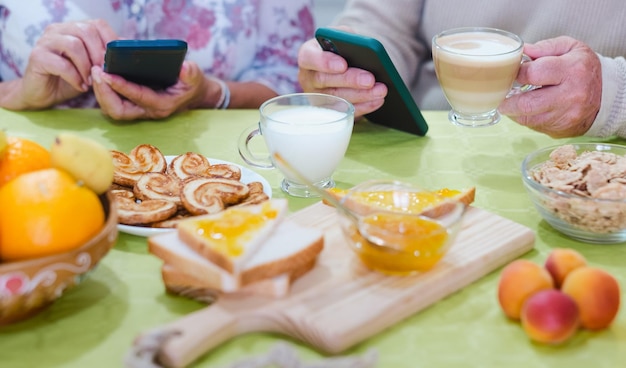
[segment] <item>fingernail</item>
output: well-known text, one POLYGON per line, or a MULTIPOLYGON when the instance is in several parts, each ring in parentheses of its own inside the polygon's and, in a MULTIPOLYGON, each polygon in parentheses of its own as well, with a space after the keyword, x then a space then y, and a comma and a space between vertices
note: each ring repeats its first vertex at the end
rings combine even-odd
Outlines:
POLYGON ((100 72, 98 69, 94 68, 93 67, 92 72, 90 79, 93 78, 93 79, 97 84, 101 84, 102 82, 101 78, 100 77, 100 72))
POLYGON ((387 91, 386 87, 382 84, 376 84, 372 89, 373 96, 383 98, 386 96, 387 91))
POLYGON ((364 87, 368 87, 373 85, 375 81, 373 77, 370 73, 360 73, 357 79, 357 82, 360 86, 364 87))
POLYGON ((111 83, 111 79, 109 75, 107 74, 108 73, 100 72, 100 77, 105 83, 109 84, 111 83))
POLYGON ((337 60, 333 60, 330 64, 330 68, 334 71, 341 71, 344 69, 344 65, 341 61, 337 60))

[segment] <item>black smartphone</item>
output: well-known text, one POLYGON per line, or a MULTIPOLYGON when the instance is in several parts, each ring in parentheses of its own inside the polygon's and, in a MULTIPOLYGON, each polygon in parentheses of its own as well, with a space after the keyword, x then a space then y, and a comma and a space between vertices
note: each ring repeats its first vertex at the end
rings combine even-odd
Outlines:
POLYGON ((350 67, 355 67, 369 71, 373 73, 377 81, 384 83, 389 90, 383 107, 365 116, 371 122, 417 135, 424 136, 427 132, 428 126, 405 83, 401 78, 382 44, 377 39, 331 28, 317 28, 315 35, 318 42, 325 51, 330 51, 343 57, 350 67))
POLYGON ((108 43, 105 55, 104 72, 119 75, 132 82, 146 86, 156 90, 164 89, 171 86, 177 82, 181 68, 187 52, 187 43, 181 40, 169 39, 159 39, 155 40, 116 40, 108 43))

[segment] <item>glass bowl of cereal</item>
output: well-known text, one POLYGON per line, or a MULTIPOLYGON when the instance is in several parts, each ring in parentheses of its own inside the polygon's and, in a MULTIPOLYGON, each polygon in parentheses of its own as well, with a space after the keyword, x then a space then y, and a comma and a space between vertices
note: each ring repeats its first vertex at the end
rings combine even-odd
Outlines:
POLYGON ((535 207, 541 215, 553 228, 574 239, 587 243, 608 244, 626 242, 626 146, 600 143, 577 143, 558 146, 553 146, 540 149, 528 155, 524 160, 521 167, 523 183, 535 207))

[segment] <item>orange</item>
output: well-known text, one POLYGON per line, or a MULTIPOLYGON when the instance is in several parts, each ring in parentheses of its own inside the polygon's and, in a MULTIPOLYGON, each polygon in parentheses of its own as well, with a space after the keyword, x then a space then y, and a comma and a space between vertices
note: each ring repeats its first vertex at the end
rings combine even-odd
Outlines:
POLYGON ((50 152, 45 148, 36 142, 23 138, 9 136, 7 139, 7 145, 6 149, 0 158, 0 187, 12 179, 24 173, 51 167, 50 158, 50 152))
POLYGON ((0 261, 11 261, 34 258, 64 252, 78 247, 97 234, 104 225, 105 219, 104 210, 98 197, 93 191, 77 183, 66 171, 49 168, 20 175, 0 188, 0 261))

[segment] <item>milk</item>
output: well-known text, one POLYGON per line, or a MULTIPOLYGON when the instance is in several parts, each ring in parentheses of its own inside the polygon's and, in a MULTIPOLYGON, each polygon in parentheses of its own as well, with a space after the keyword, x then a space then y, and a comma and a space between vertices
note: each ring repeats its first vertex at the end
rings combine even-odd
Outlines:
MULTIPOLYGON (((262 133, 270 152, 277 152, 298 169, 310 180, 315 183, 329 179, 344 156, 350 140, 353 124, 353 119, 351 115, 327 108, 311 106, 297 106, 275 111, 268 115, 262 125, 262 133)), ((286 175, 289 180, 295 182, 299 181, 286 175)))

